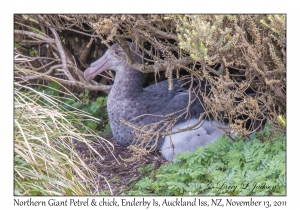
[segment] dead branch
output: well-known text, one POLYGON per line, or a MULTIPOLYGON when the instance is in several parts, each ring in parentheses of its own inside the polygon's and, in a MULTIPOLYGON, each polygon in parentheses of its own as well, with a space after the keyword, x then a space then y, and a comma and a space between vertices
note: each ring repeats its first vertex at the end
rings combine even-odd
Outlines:
POLYGON ((18 30, 14 30, 14 33, 17 34, 29 36, 29 37, 34 38, 40 40, 42 40, 44 42, 51 43, 55 43, 55 40, 47 37, 46 36, 37 34, 33 32, 27 31, 18 30))
MULTIPOLYGON (((82 81, 71 81, 53 77, 52 76, 48 76, 56 69, 62 69, 64 65, 60 64, 59 65, 55 65, 51 67, 50 67, 48 71, 44 73, 36 73, 32 75, 24 76, 23 77, 24 80, 29 81, 29 80, 42 79, 49 81, 51 81, 55 80, 62 84, 72 87, 79 87, 85 89, 87 89, 93 91, 102 91, 107 93, 111 90, 112 86, 108 85, 104 85, 93 83, 95 84, 91 84, 84 80, 82 76, 82 81)), ((66 65, 70 68, 76 69, 77 68, 71 65, 66 65)), ((81 71, 77 69, 76 71, 80 72, 81 71)))
POLYGON ((147 20, 144 19, 143 15, 138 15, 139 19, 144 23, 146 27, 158 35, 162 36, 163 37, 172 39, 176 41, 178 41, 178 39, 176 35, 167 33, 163 31, 159 30, 151 25, 151 24, 148 23, 147 20))

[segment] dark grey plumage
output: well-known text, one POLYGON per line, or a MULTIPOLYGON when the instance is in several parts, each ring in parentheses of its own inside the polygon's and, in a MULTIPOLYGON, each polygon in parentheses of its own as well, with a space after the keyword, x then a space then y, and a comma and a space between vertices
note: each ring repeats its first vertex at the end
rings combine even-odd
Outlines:
MULTIPOLYGON (((90 65, 92 66, 83 73, 87 80, 94 78, 98 74, 106 70, 113 70, 116 72, 114 84, 108 97, 107 108, 110 120, 112 133, 116 140, 122 145, 126 146, 130 145, 134 137, 133 129, 119 121, 122 118, 128 121, 138 116, 145 114, 165 115, 185 109, 187 107, 189 100, 189 93, 188 91, 189 85, 182 87, 183 81, 177 79, 173 79, 173 89, 168 91, 168 82, 164 81, 160 82, 156 85, 152 85, 144 89, 142 87, 142 73, 139 71, 129 66, 126 62, 126 54, 119 44, 113 44, 100 59, 90 65)), ((136 125, 141 126, 160 121, 162 118, 155 116, 145 116, 131 122, 136 125)), ((204 110, 199 100, 195 100, 195 102, 190 106, 189 115, 194 118, 199 118, 200 114, 204 112, 204 110)), ((140 52, 134 43, 127 43, 132 51, 132 56, 136 62, 141 63, 140 52)), ((159 140, 158 148, 160 148, 164 141, 164 137, 159 140)), ((183 122, 185 120, 183 116, 177 123, 183 122)), ((192 99, 195 98, 191 93, 192 99)))

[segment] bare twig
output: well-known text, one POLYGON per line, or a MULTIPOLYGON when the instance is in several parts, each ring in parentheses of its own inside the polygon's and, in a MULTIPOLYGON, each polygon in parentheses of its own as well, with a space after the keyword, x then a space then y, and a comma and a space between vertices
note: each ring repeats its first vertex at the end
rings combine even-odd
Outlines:
POLYGON ((63 69, 65 74, 68 78, 71 81, 75 81, 74 77, 73 77, 68 69, 67 65, 67 61, 64 49, 61 43, 61 41, 55 29, 51 28, 50 29, 52 32, 55 38, 55 41, 58 48, 58 50, 60 54, 63 66, 63 69))
POLYGON ((213 74, 218 76, 219 74, 217 73, 219 72, 214 69, 206 65, 205 68, 206 69, 210 72, 213 73, 213 74))
POLYGON ((14 30, 15 35, 16 34, 25 35, 36 39, 41 40, 48 43, 55 43, 55 40, 42 35, 37 34, 33 32, 27 31, 18 30, 14 30))
POLYGON ((175 41, 179 41, 178 40, 177 36, 173 34, 167 33, 158 29, 154 27, 146 21, 142 15, 138 15, 139 18, 148 28, 149 29, 155 33, 163 37, 170 38, 170 39, 174 39, 175 41))
MULTIPOLYGON (((156 70, 160 71, 164 71, 166 70, 168 65, 169 65, 168 62, 161 63, 155 62, 155 64, 153 65, 147 65, 135 63, 133 64, 128 64, 135 69, 144 73, 151 73, 156 72, 156 70)), ((193 60, 181 59, 183 60, 177 60, 176 65, 180 66, 192 64, 193 62, 193 60)))
MULTIPOLYGON (((55 65, 49 68, 49 69, 47 72, 43 73, 34 72, 34 75, 25 76, 22 78, 28 81, 31 80, 39 79, 43 79, 49 81, 57 80, 59 82, 65 85, 72 86, 76 86, 81 88, 86 89, 93 91, 102 91, 108 93, 112 87, 113 86, 108 85, 104 85, 98 84, 99 85, 94 84, 94 85, 88 83, 87 81, 83 80, 82 82, 76 81, 70 81, 58 78, 56 78, 49 76, 55 69, 63 68, 63 65, 61 64, 57 65, 55 65)), ((69 65, 67 66, 70 68, 76 68, 76 67, 69 65)))

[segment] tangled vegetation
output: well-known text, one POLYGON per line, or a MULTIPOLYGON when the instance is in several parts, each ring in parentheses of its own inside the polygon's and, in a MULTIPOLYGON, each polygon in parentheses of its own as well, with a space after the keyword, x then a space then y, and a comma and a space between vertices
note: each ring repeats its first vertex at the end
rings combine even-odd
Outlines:
MULTIPOLYGON (((178 155, 179 162, 173 163, 148 176, 136 184, 129 195, 285 195, 286 69, 286 16, 278 14, 266 15, 170 15, 122 15, 114 14, 98 15, 73 14, 63 15, 15 14, 14 19, 14 43, 15 65, 14 71, 15 91, 15 195, 99 195, 99 189, 94 189, 96 173, 87 166, 73 149, 72 140, 88 143, 86 136, 92 137, 109 133, 109 123, 105 108, 107 95, 112 87, 114 74, 108 71, 90 81, 84 80, 83 71, 94 61, 103 55, 113 42, 118 42, 127 53, 129 65, 144 73, 144 86, 166 79, 169 81, 169 89, 172 89, 172 78, 190 77, 192 81, 206 81, 209 92, 200 92, 198 88, 189 90, 203 98, 206 116, 223 121, 246 139, 252 139, 248 142, 232 142, 223 138, 205 148, 198 148, 195 152, 178 155), (133 41, 141 50, 143 63, 139 64, 133 60, 125 41, 133 41), (255 191, 244 187, 243 182, 263 184, 271 188, 255 191), (234 190, 220 187, 220 180, 226 180, 226 185, 239 186, 234 190), (84 114, 78 110, 83 110, 89 114, 84 114)), ((138 128, 137 137, 147 137, 144 130, 138 128)), ((110 143, 103 140, 104 145, 110 143)))
MULTIPOLYGON (((15 71, 15 79, 22 83, 38 83, 55 80, 75 92, 86 90, 108 93, 111 87, 114 75, 110 72, 92 81, 86 81, 82 73, 89 65, 93 61, 102 55, 112 42, 119 42, 127 53, 129 49, 125 41, 130 40, 137 44, 143 52, 143 64, 136 63, 128 52, 128 63, 138 70, 155 76, 153 82, 166 77, 169 81, 169 88, 172 88, 172 78, 186 74, 205 82, 209 85, 210 94, 202 94, 205 105, 206 113, 215 119, 224 120, 238 133, 246 137, 256 130, 260 130, 267 121, 273 123, 274 130, 285 132, 285 127, 277 120, 278 116, 286 117, 286 15, 116 15, 71 15, 15 15, 15 55, 26 60, 16 65, 21 69, 27 68, 31 71, 15 71), (159 78, 160 71, 166 71, 159 78)), ((199 95, 200 91, 190 90, 199 95)))

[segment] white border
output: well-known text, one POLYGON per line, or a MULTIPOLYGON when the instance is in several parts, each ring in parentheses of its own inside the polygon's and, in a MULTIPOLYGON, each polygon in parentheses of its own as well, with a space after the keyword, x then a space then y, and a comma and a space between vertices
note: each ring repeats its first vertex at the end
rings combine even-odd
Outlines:
MULTIPOLYGON (((287 78, 288 93, 287 128, 287 164, 288 168, 287 189, 287 197, 253 197, 257 200, 287 200, 289 208, 298 206, 298 192, 300 188, 298 179, 299 165, 299 135, 297 131, 299 125, 298 121, 299 117, 299 109, 300 105, 298 101, 299 93, 300 76, 299 61, 299 18, 296 1, 260 0, 243 1, 239 0, 229 1, 222 0, 204 1, 164 1, 160 0, 142 1, 117 0, 105 1, 98 0, 80 1, 59 1, 55 0, 47 1, 37 1, 23 0, 5 1, 1 1, 0 9, 2 14, 0 18, 1 34, 1 74, 0 90, 1 104, 0 108, 1 124, 1 150, 0 154, 1 166, 1 191, 1 205, 3 209, 8 209, 5 207, 13 207, 13 123, 13 16, 14 13, 214 13, 287 13, 287 65, 288 69, 287 78)), ((236 197, 235 200, 245 200, 245 197, 236 197)), ((22 207, 22 209, 31 209, 31 207, 22 207)), ((175 207, 176 210, 183 207, 175 207)), ((202 199, 209 199, 209 197, 205 197, 202 199)), ((47 198, 43 196, 42 200, 47 198)), ((71 207, 67 207, 66 209, 71 209, 71 207)), ((129 207, 124 209, 133 209, 129 207)), ((164 199, 161 197, 156 199, 164 199)))

